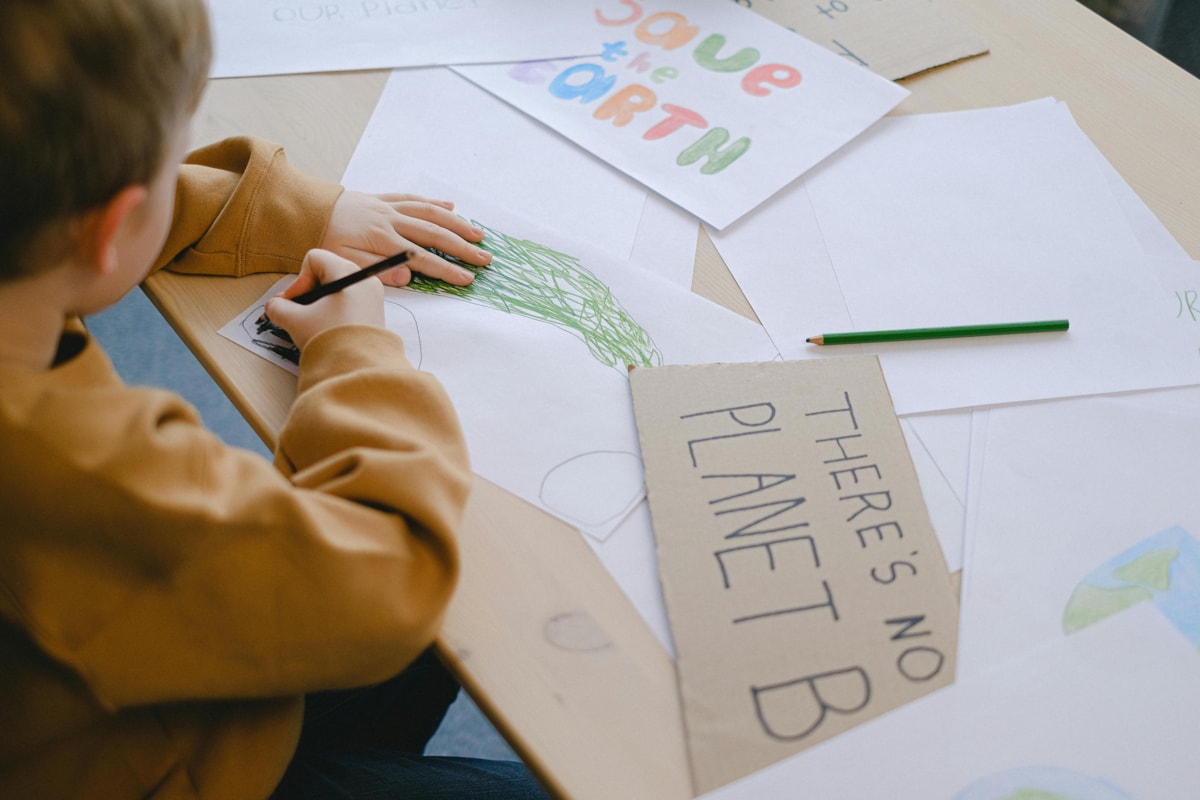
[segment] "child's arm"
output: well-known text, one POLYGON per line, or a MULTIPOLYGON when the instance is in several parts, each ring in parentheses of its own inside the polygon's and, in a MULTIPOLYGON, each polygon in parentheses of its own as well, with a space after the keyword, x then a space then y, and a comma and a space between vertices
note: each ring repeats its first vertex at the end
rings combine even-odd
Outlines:
MULTIPOLYGON (((350 191, 308 175, 290 165, 281 147, 251 137, 235 137, 204 147, 190 154, 180 171, 172 230, 154 267, 189 273, 240 276, 260 272, 297 272, 307 251, 320 246, 363 266, 407 248, 414 249, 413 270, 457 284, 470 283, 470 272, 423 249, 429 246, 475 266, 486 266, 491 256, 473 243, 481 241, 483 233, 452 213, 452 203, 409 195, 371 195, 350 191)), ((400 268, 384 275, 383 282, 401 286, 410 279, 410 269, 400 268)))
POLYGON ((205 430, 194 410, 172 393, 99 380, 107 368, 101 355, 84 353, 72 365, 87 381, 56 370, 42 380, 62 383, 61 391, 32 393, 7 456, 26 469, 12 472, 10 486, 25 501, 5 521, 7 536, 21 541, 25 559, 13 576, 22 604, 0 603, 6 613, 19 614, 42 650, 73 670, 108 710, 174 701, 267 698, 373 683, 393 676, 432 642, 456 580, 458 565, 455 537, 472 481, 466 450, 451 402, 434 377, 410 367, 398 336, 375 325, 339 324, 316 332, 304 347, 296 402, 280 434, 275 467, 254 453, 229 447, 205 430), (47 585, 56 591, 25 591, 47 585))

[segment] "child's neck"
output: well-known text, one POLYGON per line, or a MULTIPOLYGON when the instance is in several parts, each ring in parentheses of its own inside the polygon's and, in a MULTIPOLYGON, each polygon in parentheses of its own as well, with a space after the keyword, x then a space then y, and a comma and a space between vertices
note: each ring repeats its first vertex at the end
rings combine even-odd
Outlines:
POLYGON ((53 366, 64 324, 69 313, 64 306, 60 272, 56 271, 14 281, 0 281, 0 366, 31 371, 44 371, 53 366))

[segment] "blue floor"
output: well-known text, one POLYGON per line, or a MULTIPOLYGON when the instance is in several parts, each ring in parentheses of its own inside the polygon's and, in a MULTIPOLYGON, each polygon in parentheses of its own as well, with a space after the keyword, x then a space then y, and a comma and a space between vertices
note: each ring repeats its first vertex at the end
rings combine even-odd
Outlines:
MULTIPOLYGON (((118 304, 87 320, 88 327, 107 352, 118 372, 127 383, 165 388, 180 394, 198 409, 205 424, 229 444, 256 451, 269 459, 269 453, 240 415, 141 291, 135 290, 118 304)), ((462 692, 426 751, 432 755, 450 755, 497 759, 516 760, 514 753, 467 696, 462 692)))

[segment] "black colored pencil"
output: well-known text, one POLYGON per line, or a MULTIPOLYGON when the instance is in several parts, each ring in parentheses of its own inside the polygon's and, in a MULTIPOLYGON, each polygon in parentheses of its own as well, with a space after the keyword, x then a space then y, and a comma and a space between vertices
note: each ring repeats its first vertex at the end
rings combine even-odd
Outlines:
MULTIPOLYGON (((321 298, 340 291, 356 283, 406 262, 411 256, 410 251, 403 251, 392 256, 328 283, 320 285, 291 299, 295 304, 308 305, 321 298)), ((267 317, 265 313, 257 320, 260 325, 267 321, 267 317)))

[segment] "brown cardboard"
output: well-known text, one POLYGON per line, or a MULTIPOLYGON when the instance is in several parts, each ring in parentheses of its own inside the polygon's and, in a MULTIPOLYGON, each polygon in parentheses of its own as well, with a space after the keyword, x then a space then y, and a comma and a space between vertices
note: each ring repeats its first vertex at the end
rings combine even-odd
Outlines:
POLYGON ((677 670, 695 791, 704 793, 871 719, 954 681, 958 610, 956 598, 877 359, 872 356, 848 356, 803 361, 638 368, 630 376, 658 554, 660 576, 677 653, 677 670))
POLYGON ((988 51, 987 42, 927 0, 754 0, 748 4, 753 10, 846 58, 867 67, 883 77, 894 80, 988 51))

